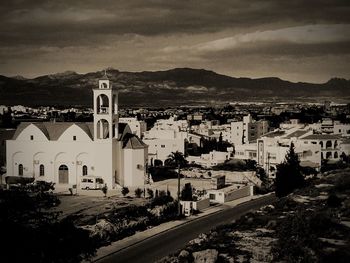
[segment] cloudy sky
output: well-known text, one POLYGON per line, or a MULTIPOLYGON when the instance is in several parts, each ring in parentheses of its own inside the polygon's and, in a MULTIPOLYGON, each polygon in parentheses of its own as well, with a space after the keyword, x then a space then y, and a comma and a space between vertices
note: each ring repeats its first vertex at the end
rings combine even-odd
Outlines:
POLYGON ((216 0, 178 0, 174 1, 166 0, 94 0, 2 0, 0 10, 1 19, 0 28, 0 74, 9 76, 18 75, 33 77, 45 74, 72 70, 83 73, 111 67, 124 71, 144 71, 163 70, 179 67, 205 68, 224 74, 237 77, 259 77, 274 76, 293 81, 324 82, 333 77, 342 77, 350 79, 350 0, 216 0))

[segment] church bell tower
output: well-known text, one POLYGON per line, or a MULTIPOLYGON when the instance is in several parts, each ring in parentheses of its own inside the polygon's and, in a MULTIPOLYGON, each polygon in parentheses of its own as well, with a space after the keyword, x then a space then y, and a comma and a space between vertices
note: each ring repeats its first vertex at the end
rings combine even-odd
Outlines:
POLYGON ((104 140, 106 141, 111 140, 114 138, 118 138, 118 94, 116 90, 112 87, 105 71, 104 76, 100 79, 98 84, 98 88, 93 89, 94 118, 94 140, 104 140))

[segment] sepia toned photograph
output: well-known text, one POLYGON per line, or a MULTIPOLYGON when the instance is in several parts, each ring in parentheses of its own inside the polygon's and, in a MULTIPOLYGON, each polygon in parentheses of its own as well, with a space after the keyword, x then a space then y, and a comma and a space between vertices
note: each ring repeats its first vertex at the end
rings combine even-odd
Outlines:
POLYGON ((2 0, 0 7, 0 263, 30 262, 47 263, 283 263, 350 263, 350 1, 346 0, 147 0, 2 0))

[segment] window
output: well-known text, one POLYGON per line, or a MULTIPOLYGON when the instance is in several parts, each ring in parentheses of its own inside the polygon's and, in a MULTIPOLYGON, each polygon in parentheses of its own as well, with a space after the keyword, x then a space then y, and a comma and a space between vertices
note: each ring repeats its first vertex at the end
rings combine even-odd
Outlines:
POLYGON ((82 168, 82 175, 85 176, 88 174, 88 169, 86 165, 85 164, 82 168))
POLYGON ((76 141, 76 136, 73 136, 73 140, 76 141))
POLYGON ((96 178, 96 183, 103 184, 104 182, 102 178, 96 178))
POLYGON ((23 166, 24 165, 20 164, 18 166, 18 174, 19 176, 23 176, 23 166))
POLYGON ((33 140, 34 138, 34 136, 32 135, 30 135, 30 140, 33 140))
POLYGON ((39 176, 44 176, 45 174, 45 168, 43 164, 41 164, 39 168, 39 176))
POLYGON ((161 145, 161 148, 165 148, 165 145, 161 145))
POLYGON ((209 198, 212 200, 215 200, 215 194, 209 194, 209 198))

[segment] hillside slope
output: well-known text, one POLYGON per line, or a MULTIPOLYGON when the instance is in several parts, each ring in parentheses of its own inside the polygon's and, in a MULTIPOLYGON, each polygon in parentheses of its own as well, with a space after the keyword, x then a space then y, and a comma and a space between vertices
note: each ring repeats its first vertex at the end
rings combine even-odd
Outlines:
MULTIPOLYGON (((108 77, 120 93, 120 103, 124 105, 165 106, 172 106, 188 104, 205 104, 212 102, 229 102, 235 100, 260 100, 281 99, 285 100, 327 98, 350 98, 350 81, 343 79, 332 79, 324 84, 296 83, 282 80, 278 78, 262 78, 258 79, 242 78, 236 78, 218 74, 212 71, 200 69, 177 68, 172 70, 151 72, 121 72, 115 69, 108 69, 108 77)), ((104 75, 103 71, 80 74, 70 71, 61 73, 42 76, 32 79, 28 79, 18 76, 11 78, 0 75, 0 104, 12 105, 16 104, 31 105, 92 105, 92 88, 96 88, 98 79, 104 75)))

